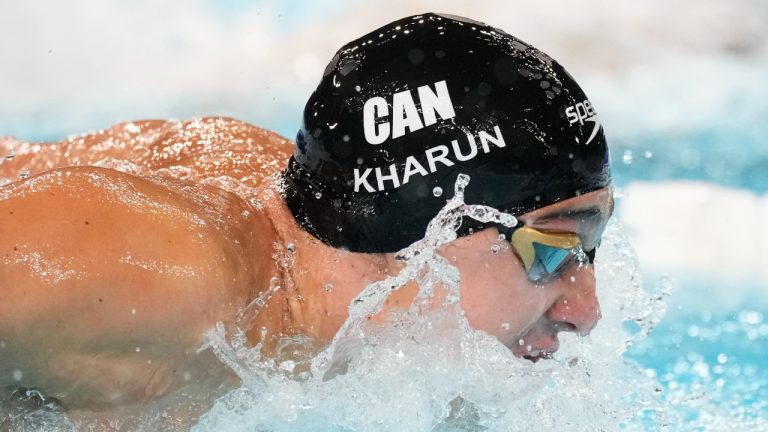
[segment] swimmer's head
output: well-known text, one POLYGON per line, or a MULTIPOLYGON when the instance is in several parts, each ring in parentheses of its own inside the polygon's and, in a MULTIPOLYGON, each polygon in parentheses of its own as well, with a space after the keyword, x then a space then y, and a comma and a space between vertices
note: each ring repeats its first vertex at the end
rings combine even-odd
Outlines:
POLYGON ((326 67, 321 82, 305 106, 303 122, 296 139, 297 147, 285 173, 286 201, 299 225, 326 244, 358 252, 394 252, 423 237, 427 224, 451 196, 455 180, 461 172, 472 178, 465 192, 465 203, 488 205, 513 214, 521 214, 605 187, 610 183, 609 154, 603 130, 591 102, 569 74, 546 54, 498 29, 465 18, 430 13, 397 20, 342 47, 326 67))

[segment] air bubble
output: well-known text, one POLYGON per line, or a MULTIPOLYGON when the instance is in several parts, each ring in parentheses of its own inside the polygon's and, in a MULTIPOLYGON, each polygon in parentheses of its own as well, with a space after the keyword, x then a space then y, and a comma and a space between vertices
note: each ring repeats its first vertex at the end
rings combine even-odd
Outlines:
POLYGON ((506 235, 504 234, 499 234, 498 239, 500 241, 505 241, 506 239, 506 235))
POLYGON ((5 158, 7 160, 13 160, 16 155, 14 151, 12 150, 10 150, 7 154, 5 158))
POLYGON ((19 171, 19 176, 21 179, 25 179, 29 177, 30 175, 30 171, 27 169, 23 169, 19 171))
POLYGON ((435 197, 439 197, 443 194, 443 190, 440 186, 433 188, 433 194, 435 197))
POLYGON ((627 165, 632 164, 633 160, 633 154, 631 150, 625 150, 622 157, 622 162, 627 165))
POLYGON ((504 330, 509 330, 510 328, 510 324, 506 322, 503 322, 500 327, 504 330))
POLYGON ((23 373, 22 371, 18 369, 14 369, 12 373, 13 380, 17 382, 21 381, 23 378, 23 373))
POLYGON ((289 253, 294 253, 296 249, 295 243, 291 243, 293 242, 286 244, 286 248, 289 253))
POLYGON ((326 292, 331 292, 333 289, 333 285, 330 283, 325 283, 323 287, 326 292))
POLYGON ((318 199, 322 198, 322 193, 320 192, 316 192, 314 195, 316 199, 318 199))
POLYGON ((495 254, 501 251, 501 246, 497 244, 493 244, 490 249, 491 253, 493 253, 495 254))

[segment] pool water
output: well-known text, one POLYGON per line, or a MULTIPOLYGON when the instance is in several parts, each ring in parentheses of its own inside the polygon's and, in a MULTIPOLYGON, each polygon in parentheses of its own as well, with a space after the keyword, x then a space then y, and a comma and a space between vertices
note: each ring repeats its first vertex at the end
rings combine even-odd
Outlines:
MULTIPOLYGON (((633 346, 626 356, 645 368, 647 374, 656 378, 665 391, 661 397, 672 405, 678 420, 689 423, 689 430, 735 431, 740 430, 768 430, 768 334, 768 324, 764 317, 765 304, 751 303, 729 310, 685 310, 682 306, 673 308, 648 339, 633 346)), ((677 424, 670 430, 687 430, 677 424)))

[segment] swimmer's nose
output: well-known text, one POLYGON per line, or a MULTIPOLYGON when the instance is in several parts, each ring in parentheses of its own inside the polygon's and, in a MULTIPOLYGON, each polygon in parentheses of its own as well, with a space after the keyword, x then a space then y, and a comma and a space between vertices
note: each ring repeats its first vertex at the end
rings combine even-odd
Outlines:
POLYGON ((589 334, 594 328, 601 317, 599 302, 596 295, 594 273, 592 265, 567 272, 556 283, 561 295, 550 308, 547 312, 547 318, 556 323, 558 328, 563 331, 571 331, 583 335, 589 334))

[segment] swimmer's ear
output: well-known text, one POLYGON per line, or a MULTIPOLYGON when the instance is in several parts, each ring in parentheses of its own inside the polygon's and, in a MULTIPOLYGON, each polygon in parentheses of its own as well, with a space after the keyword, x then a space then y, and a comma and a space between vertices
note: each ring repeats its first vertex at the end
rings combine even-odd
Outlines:
POLYGON ((373 259, 377 262, 379 270, 383 273, 389 273, 393 268, 397 268, 401 264, 397 258, 395 253, 382 253, 378 254, 372 254, 373 259))

